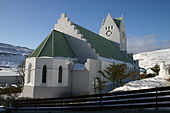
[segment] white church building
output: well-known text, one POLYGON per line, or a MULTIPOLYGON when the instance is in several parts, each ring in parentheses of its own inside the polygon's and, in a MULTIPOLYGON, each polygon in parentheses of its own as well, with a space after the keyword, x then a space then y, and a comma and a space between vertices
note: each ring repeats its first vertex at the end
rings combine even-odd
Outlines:
POLYGON ((138 71, 138 61, 133 61, 133 54, 127 53, 127 46, 125 26, 123 17, 117 18, 112 18, 110 14, 104 19, 101 25, 100 31, 99 35, 81 26, 74 23, 63 13, 60 18, 54 26, 53 30, 49 34, 44 40, 26 60, 25 69, 25 81, 23 90, 22 95, 23 97, 40 98, 48 98, 57 97, 78 95, 89 94, 95 94, 94 85, 95 77, 99 75, 98 71, 104 69, 113 63, 126 64, 129 70, 134 70, 138 71))

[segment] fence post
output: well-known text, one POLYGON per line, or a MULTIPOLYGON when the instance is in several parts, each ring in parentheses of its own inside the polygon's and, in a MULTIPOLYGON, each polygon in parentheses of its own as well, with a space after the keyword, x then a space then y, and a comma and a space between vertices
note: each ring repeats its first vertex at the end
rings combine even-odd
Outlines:
POLYGON ((63 108, 62 98, 61 97, 61 103, 60 101, 61 108, 61 112, 63 108))
POLYGON ((36 108, 36 99, 35 102, 35 113, 37 111, 36 108))
POLYGON ((102 96, 100 92, 100 111, 102 111, 102 96))
POLYGON ((156 100, 155 98, 156 104, 156 110, 158 110, 158 88, 156 86, 156 100))
POLYGON ((17 100, 15 99, 13 104, 14 110, 17 110, 17 100))

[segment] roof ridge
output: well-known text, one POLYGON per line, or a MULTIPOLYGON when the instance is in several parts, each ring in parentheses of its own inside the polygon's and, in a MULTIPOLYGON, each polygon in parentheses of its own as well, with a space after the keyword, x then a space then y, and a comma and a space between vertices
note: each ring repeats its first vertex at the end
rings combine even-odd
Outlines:
POLYGON ((51 43, 52 47, 52 57, 54 57, 54 41, 53 32, 52 34, 52 45, 51 43))
POLYGON ((64 38, 68 45, 71 49, 71 50, 75 57, 76 55, 72 49, 69 43, 68 42, 67 37, 66 39, 64 34, 66 34, 61 32, 64 38))
MULTIPOLYGON (((52 30, 49 35, 48 33, 48 35, 45 40, 44 43, 42 42, 41 42, 43 45, 41 47, 39 51, 35 57, 39 56, 41 51, 44 46, 45 42, 46 42, 47 38, 49 38, 50 34, 51 36, 52 30)), ((36 50, 36 49, 28 56, 30 57, 35 54, 36 50)), ((42 44, 40 44, 40 45, 41 45, 42 44)))
POLYGON ((42 51, 44 47, 47 43, 47 42, 49 39, 53 31, 47 36, 47 38, 41 48, 38 54, 36 55, 39 56, 42 51))

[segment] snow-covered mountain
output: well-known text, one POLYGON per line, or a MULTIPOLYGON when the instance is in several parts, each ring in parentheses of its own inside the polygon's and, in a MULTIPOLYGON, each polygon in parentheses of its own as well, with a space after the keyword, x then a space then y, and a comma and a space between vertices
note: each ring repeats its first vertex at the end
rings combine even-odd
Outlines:
POLYGON ((147 52, 137 53, 139 54, 134 55, 134 59, 137 60, 139 60, 139 66, 144 68, 147 69, 154 66, 157 62, 158 66, 161 62, 161 61, 165 61, 166 64, 170 64, 170 49, 161 49, 163 50, 159 50, 147 52))
POLYGON ((19 46, 15 46, 8 44, 4 43, 0 43, 0 67, 5 67, 16 68, 17 66, 23 62, 27 55, 28 56, 33 50, 28 48, 19 46))

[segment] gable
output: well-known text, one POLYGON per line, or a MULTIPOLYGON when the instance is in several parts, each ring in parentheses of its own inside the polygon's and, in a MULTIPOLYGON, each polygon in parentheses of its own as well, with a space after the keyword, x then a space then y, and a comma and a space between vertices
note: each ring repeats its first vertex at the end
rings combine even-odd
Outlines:
POLYGON ((64 34, 58 31, 53 30, 45 39, 35 50, 29 57, 39 57, 43 56, 54 57, 66 57, 75 58, 75 55, 66 39, 65 40, 64 34))

